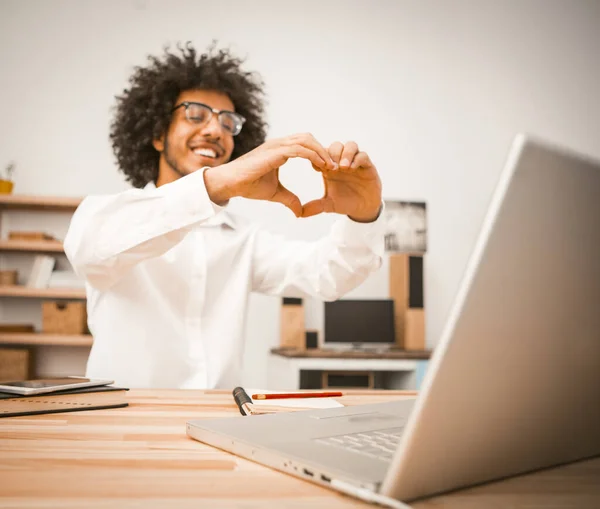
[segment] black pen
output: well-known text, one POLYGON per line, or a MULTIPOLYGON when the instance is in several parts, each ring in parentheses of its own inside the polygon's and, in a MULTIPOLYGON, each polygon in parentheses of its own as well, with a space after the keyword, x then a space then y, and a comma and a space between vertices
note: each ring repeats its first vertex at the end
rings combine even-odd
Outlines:
POLYGON ((252 408, 253 404, 251 399, 242 387, 236 387, 233 391, 233 396, 236 403, 239 409, 241 414, 245 416, 252 415, 252 408))

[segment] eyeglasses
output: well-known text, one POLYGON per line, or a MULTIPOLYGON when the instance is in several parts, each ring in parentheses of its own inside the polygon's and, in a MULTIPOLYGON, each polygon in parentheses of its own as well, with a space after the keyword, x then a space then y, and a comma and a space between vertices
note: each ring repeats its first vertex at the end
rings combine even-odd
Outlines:
POLYGON ((234 112, 223 110, 217 110, 205 104, 196 102, 183 102, 173 108, 172 112, 181 107, 185 108, 186 117, 188 121, 198 125, 207 124, 212 118, 213 114, 217 114, 220 125, 233 136, 239 135, 246 120, 242 115, 234 112))

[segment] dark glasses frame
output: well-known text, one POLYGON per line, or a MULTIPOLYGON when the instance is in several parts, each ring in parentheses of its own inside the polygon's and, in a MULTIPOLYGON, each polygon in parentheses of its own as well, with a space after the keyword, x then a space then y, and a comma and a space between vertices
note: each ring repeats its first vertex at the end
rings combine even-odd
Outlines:
POLYGON ((241 131, 246 119, 238 113, 227 110, 218 110, 210 106, 203 103, 190 101, 185 101, 173 107, 171 111, 172 113, 179 108, 184 107, 187 120, 196 124, 208 124, 212 119, 213 115, 217 115, 220 125, 231 134, 234 136, 238 135, 241 131), (188 108, 193 105, 204 108, 210 112, 210 114, 206 120, 202 122, 196 122, 188 115, 188 108), (232 131, 223 123, 222 118, 223 115, 227 115, 234 119, 234 122, 236 126, 236 130, 232 131))

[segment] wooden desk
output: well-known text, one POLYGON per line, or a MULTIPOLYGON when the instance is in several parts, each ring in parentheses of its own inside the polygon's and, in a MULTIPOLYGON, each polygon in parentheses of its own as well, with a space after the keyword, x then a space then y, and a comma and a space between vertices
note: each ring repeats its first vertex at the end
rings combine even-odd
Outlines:
MULTIPOLYGON (((129 394, 130 406, 122 409, 81 412, 0 419, 0 508, 133 508, 188 509, 261 508, 370 508, 374 507, 327 489, 228 454, 188 438, 184 432, 187 419, 207 418, 240 415, 227 391, 131 390, 129 394)), ((447 508, 567 508, 600 508, 600 459, 467 490, 414 504, 414 509, 447 508)), ((367 396, 360 390, 339 400, 347 405, 406 397, 390 391, 373 393, 367 396)))

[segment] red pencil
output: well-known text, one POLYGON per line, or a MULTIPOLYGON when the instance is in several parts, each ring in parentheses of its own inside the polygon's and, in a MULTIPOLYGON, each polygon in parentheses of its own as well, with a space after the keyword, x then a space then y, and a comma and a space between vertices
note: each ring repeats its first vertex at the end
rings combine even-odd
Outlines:
POLYGON ((253 394, 251 399, 258 400, 279 399, 302 398, 329 397, 340 397, 343 395, 342 392, 336 391, 331 392, 317 392, 295 393, 282 393, 260 394, 253 394))

